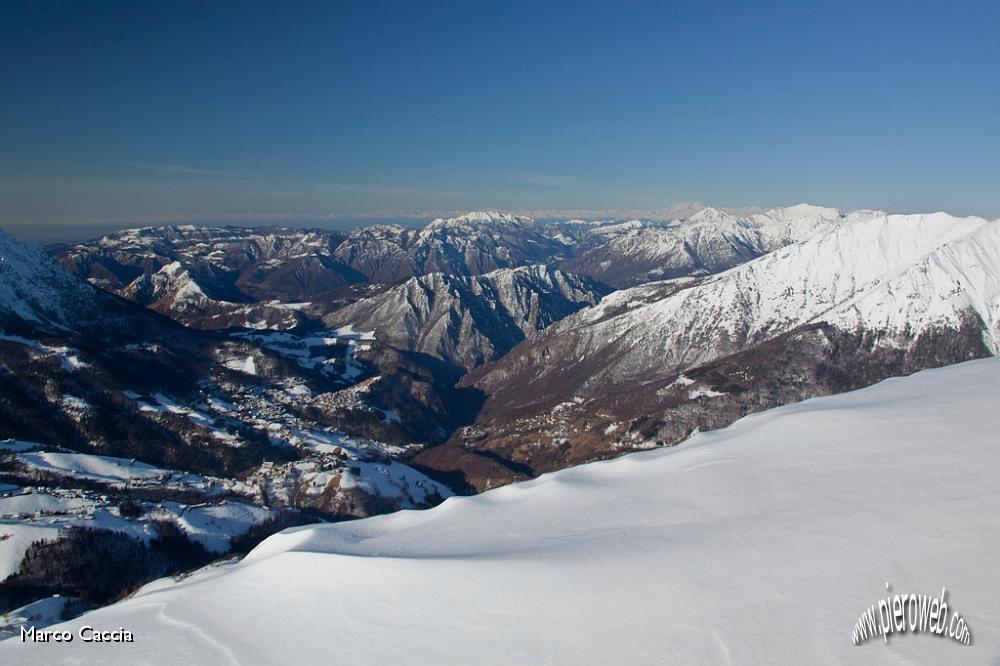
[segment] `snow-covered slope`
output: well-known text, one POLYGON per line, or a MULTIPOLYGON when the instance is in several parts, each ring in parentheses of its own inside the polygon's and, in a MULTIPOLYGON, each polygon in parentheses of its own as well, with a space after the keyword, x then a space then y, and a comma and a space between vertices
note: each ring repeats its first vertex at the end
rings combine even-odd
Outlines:
POLYGON ((82 311, 96 307, 99 293, 65 271, 36 246, 19 243, 0 229, 0 326, 20 323, 54 332, 71 332, 75 329, 76 320, 82 311))
POLYGON ((535 264, 559 265, 570 273, 583 273, 617 287, 673 277, 716 273, 838 224, 844 216, 838 210, 802 204, 755 213, 704 208, 682 220, 656 220, 537 222, 527 217, 495 212, 473 212, 456 217, 436 219, 421 229, 392 225, 373 225, 344 234, 316 229, 170 226, 126 230, 71 247, 53 248, 63 266, 99 287, 149 307, 192 327, 214 329, 235 326, 287 328, 320 318, 321 314, 412 277, 436 273, 465 277, 535 264))
POLYGON ((808 239, 841 223, 846 216, 836 209, 800 204, 791 207, 771 209, 763 212, 743 215, 708 207, 683 220, 666 224, 636 220, 625 223, 593 227, 589 234, 606 240, 581 256, 565 264, 566 269, 585 273, 620 288, 651 280, 717 273, 787 245, 808 239))
POLYGON ((1000 548, 1000 451, 995 442, 1000 396, 1000 361, 987 359, 891 380, 861 391, 808 401, 746 418, 724 430, 696 435, 682 447, 583 466, 470 498, 453 498, 432 511, 399 513, 361 521, 289 530, 266 540, 241 563, 196 574, 182 583, 156 582, 134 598, 61 626, 125 627, 135 633, 135 644, 102 649, 82 643, 33 645, 8 640, 0 645, 0 656, 6 664, 100 660, 106 664, 220 663, 265 664, 321 662, 334 652, 340 662, 373 664, 490 663, 984 663, 1000 654, 1000 579, 992 574, 1000 548), (950 610, 959 612, 972 630, 973 647, 964 647, 944 637, 906 634, 853 647, 850 633, 859 615, 885 594, 887 581, 894 592, 938 595, 945 586, 950 610))
POLYGON ((123 297, 149 307, 172 310, 179 318, 188 311, 204 309, 212 302, 203 289, 193 277, 190 271, 179 262, 175 261, 164 266, 154 273, 145 273, 127 285, 120 291, 123 297))
MULTIPOLYGON (((987 321, 995 321, 995 310, 1000 304, 1000 225, 977 218, 954 218, 945 214, 905 216, 857 214, 831 232, 801 244, 788 247, 643 308, 631 309, 611 326, 627 328, 632 347, 648 346, 665 365, 693 363, 752 344, 818 318, 850 328, 860 327, 901 343, 935 324, 959 325, 961 315, 970 309, 987 321), (981 259, 965 268, 960 264, 967 256, 981 259)), ((628 308, 628 292, 622 292, 606 309, 624 302, 628 308)), ((592 321, 602 317, 601 308, 586 313, 592 321)), ((998 332, 988 329, 985 334, 992 344, 998 332)))
MULTIPOLYGON (((852 214, 830 230, 804 242, 794 244, 714 276, 684 285, 650 285, 615 292, 596 306, 562 321, 548 330, 535 346, 545 349, 544 359, 531 373, 529 381, 547 382, 564 371, 573 359, 602 357, 608 360, 586 378, 586 385, 566 386, 567 391, 602 391, 608 382, 620 383, 664 374, 746 349, 806 323, 824 321, 849 332, 868 333, 884 346, 908 348, 924 333, 941 328, 958 329, 965 325, 981 328, 983 342, 993 354, 1000 348, 1000 223, 974 217, 957 218, 941 213, 925 215, 891 215, 863 212, 852 214)), ((508 381, 508 365, 535 363, 513 357, 480 381, 485 386, 508 381)), ((515 351, 531 357, 533 351, 527 347, 515 351)))

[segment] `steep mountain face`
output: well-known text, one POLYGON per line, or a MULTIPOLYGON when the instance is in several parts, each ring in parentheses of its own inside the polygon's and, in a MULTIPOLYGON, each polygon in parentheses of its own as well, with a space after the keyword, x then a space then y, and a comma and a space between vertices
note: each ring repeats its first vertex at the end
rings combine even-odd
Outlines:
POLYGON ((749 215, 739 215, 707 207, 683 220, 667 223, 652 223, 635 220, 631 222, 592 226, 581 240, 592 248, 562 265, 566 270, 586 274, 616 287, 626 287, 650 281, 717 273, 787 245, 807 239, 840 223, 846 217, 838 210, 802 204, 749 215))
POLYGON ((113 301, 65 272, 39 248, 19 243, 0 229, 0 325, 7 329, 35 328, 48 332, 74 333, 84 322, 92 320, 94 314, 104 313, 115 306, 113 301))
POLYGON ((338 260, 358 271, 374 282, 391 284, 407 278, 420 272, 416 265, 416 260, 409 251, 415 241, 418 232, 414 229, 396 225, 374 225, 357 230, 351 234, 350 241, 337 248, 335 256, 338 260))
MULTIPOLYGON (((856 388, 888 376, 996 353, 1000 340, 1000 222, 943 215, 901 216, 864 212, 853 214, 825 233, 709 278, 652 284, 611 294, 596 306, 565 319, 518 346, 499 362, 482 367, 463 380, 489 396, 475 425, 456 434, 450 447, 507 461, 510 479, 632 449, 674 443, 694 429, 720 426, 749 411, 815 395, 856 388)), ((461 454, 433 451, 418 463, 445 467, 461 454)), ((479 488, 486 480, 478 478, 471 485, 479 488)))
POLYGON ((509 215, 479 213, 435 221, 422 230, 374 226, 343 237, 312 231, 177 228, 128 232, 65 252, 61 259, 75 266, 102 266, 105 273, 125 276, 118 293, 183 322, 203 327, 300 328, 377 331, 377 340, 358 355, 384 371, 366 394, 373 403, 394 412, 400 406, 422 441, 438 441, 471 416, 481 395, 488 396, 475 424, 456 433, 448 445, 421 452, 415 462, 453 481, 469 470, 472 488, 626 450, 673 442, 693 428, 717 427, 748 411, 813 395, 861 386, 886 376, 996 352, 994 226, 976 218, 957 220, 944 215, 892 216, 867 210, 845 215, 836 210, 802 205, 759 212, 737 213, 706 208, 677 222, 539 223, 509 215), (515 268, 526 261, 574 267, 619 284, 677 276, 620 291, 552 326, 546 326, 603 296, 601 286, 548 268, 515 268), (486 362, 493 364, 476 370, 454 391, 449 387, 459 375, 486 362), (785 360, 787 374, 768 366, 769 353, 785 360))
POLYGON ((379 341, 399 349, 417 353, 452 364, 458 374, 501 356, 526 337, 583 308, 596 303, 610 290, 588 278, 541 266, 531 266, 513 269, 502 269, 476 276, 465 276, 436 273, 413 278, 374 297, 362 299, 325 317, 325 324, 333 327, 350 325, 374 332, 379 341))
MULTIPOLYGON (((957 327, 966 315, 982 318, 985 342, 992 351, 997 343, 996 318, 999 265, 994 255, 999 227, 980 218, 955 218, 945 215, 895 216, 861 213, 850 216, 842 225, 812 240, 783 249, 719 275, 701 280, 649 285, 612 294, 599 305, 567 319, 543 334, 532 347, 547 346, 549 355, 524 378, 530 382, 548 383, 547 372, 561 373, 571 359, 607 357, 615 360, 598 372, 588 373, 588 382, 567 388, 576 394, 623 381, 643 380, 647 375, 688 367, 746 349, 804 324, 822 320, 846 331, 867 330, 886 346, 908 346, 933 326, 957 327)), ((496 367, 481 377, 480 384, 491 388, 490 375, 500 377, 504 368, 496 367)))

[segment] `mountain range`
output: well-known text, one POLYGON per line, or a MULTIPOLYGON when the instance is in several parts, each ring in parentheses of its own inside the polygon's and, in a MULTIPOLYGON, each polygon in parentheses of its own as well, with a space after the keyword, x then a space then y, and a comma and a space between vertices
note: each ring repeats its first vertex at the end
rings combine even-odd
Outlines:
MULTIPOLYGON (((890 376, 996 354, 1000 340, 1000 223, 977 218, 956 218, 943 214, 904 216, 860 210, 815 236, 710 277, 658 282, 613 293, 596 306, 566 318, 522 344, 500 360, 475 370, 461 381, 489 396, 473 424, 457 433, 449 445, 508 463, 508 473, 491 465, 489 477, 470 480, 480 489, 492 484, 630 450, 675 444, 697 430, 721 427, 742 414, 804 398, 858 388, 890 376)), ((452 461, 470 458, 429 450, 423 463, 459 470, 452 461)))
POLYGON ((676 220, 542 220, 486 211, 433 221, 425 227, 373 226, 348 232, 270 227, 152 227, 119 232, 86 243, 37 248, 0 233, 0 578, 0 612, 57 592, 72 601, 66 615, 118 598, 151 578, 191 569, 228 553, 246 552, 267 535, 289 525, 430 507, 455 494, 470 494, 576 465, 645 449, 672 446, 761 410, 868 386, 884 379, 997 354, 1000 343, 1000 221, 943 214, 899 215, 799 205, 755 212, 702 208, 676 220), (88 553, 139 563, 116 583, 72 564, 88 553))
POLYGON ((802 205, 747 215, 706 208, 681 221, 595 221, 537 222, 525 217, 496 213, 472 213, 459 217, 435 220, 422 229, 377 224, 345 234, 327 231, 264 227, 249 230, 237 227, 167 227, 127 230, 75 246, 54 248, 60 264, 93 284, 162 313, 190 326, 206 329, 238 327, 288 329, 315 322, 344 305, 409 279, 436 273, 469 278, 501 269, 543 265, 582 275, 616 288, 654 280, 715 273, 806 237, 839 221, 839 210, 802 205))

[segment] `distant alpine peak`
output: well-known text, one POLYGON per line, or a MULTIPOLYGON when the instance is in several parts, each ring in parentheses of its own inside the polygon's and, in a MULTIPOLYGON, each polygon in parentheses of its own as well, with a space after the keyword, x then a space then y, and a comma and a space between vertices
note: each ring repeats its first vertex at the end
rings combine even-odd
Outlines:
POLYGON ((174 261, 163 266, 159 272, 172 277, 176 277, 178 273, 188 273, 188 272, 179 261, 174 261))
POLYGON ((529 217, 491 211, 474 211, 457 217, 449 218, 436 218, 425 229, 435 229, 465 227, 481 225, 493 225, 522 226, 534 222, 529 217))
MULTIPOLYGON (((758 223, 775 221, 818 220, 836 220, 845 217, 840 209, 818 206, 806 203, 800 203, 791 206, 771 208, 763 211, 723 209, 707 206, 686 218, 686 222, 705 223, 724 221, 747 220, 754 221, 758 223)), ((875 211, 866 211, 873 214, 875 211)))
POLYGON ((814 205, 802 202, 798 204, 771 210, 781 210, 789 214, 804 215, 816 215, 824 217, 836 217, 842 215, 839 209, 814 205))
POLYGON ((724 219, 732 219, 736 216, 719 209, 709 206, 707 206, 685 219, 690 222, 709 222, 724 219))

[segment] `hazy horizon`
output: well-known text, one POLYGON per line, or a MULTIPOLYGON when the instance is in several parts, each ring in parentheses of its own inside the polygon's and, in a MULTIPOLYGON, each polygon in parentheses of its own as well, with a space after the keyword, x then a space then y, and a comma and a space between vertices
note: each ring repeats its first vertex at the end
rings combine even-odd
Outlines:
MULTIPOLYGON (((79 243, 126 229, 183 225, 210 227, 280 227, 345 231, 378 224, 398 225, 419 228, 438 218, 457 216, 473 211, 473 209, 458 210, 416 211, 405 213, 375 212, 357 216, 288 217, 260 215, 243 217, 227 215, 214 218, 193 216, 181 218, 148 219, 131 221, 86 222, 0 222, 0 228, 18 240, 45 245, 64 243, 79 243)), ((682 202, 656 209, 509 209, 485 207, 477 210, 495 211, 527 216, 540 221, 561 221, 573 219, 596 220, 624 220, 628 219, 661 220, 681 219, 707 206, 740 214, 745 214, 797 204, 787 204, 780 206, 716 206, 709 203, 693 202, 682 202)), ((947 210, 886 210, 891 214, 902 214, 944 212, 959 217, 972 215, 992 220, 1000 217, 975 213, 959 213, 947 210)), ((859 209, 834 206, 825 206, 847 212, 859 209)), ((812 202, 800 201, 799 204, 818 205, 812 202)))
POLYGON ((90 240, 118 231, 136 228, 193 224, 197 226, 214 227, 234 226, 251 228, 272 226, 276 227, 313 228, 346 231, 358 227, 373 224, 397 224, 407 226, 421 226, 429 222, 431 218, 390 218, 366 218, 335 220, 273 220, 238 220, 168 221, 137 224, 108 222, 104 223, 75 222, 69 223, 0 223, 0 228, 19 241, 45 245, 61 243, 78 243, 90 240))

